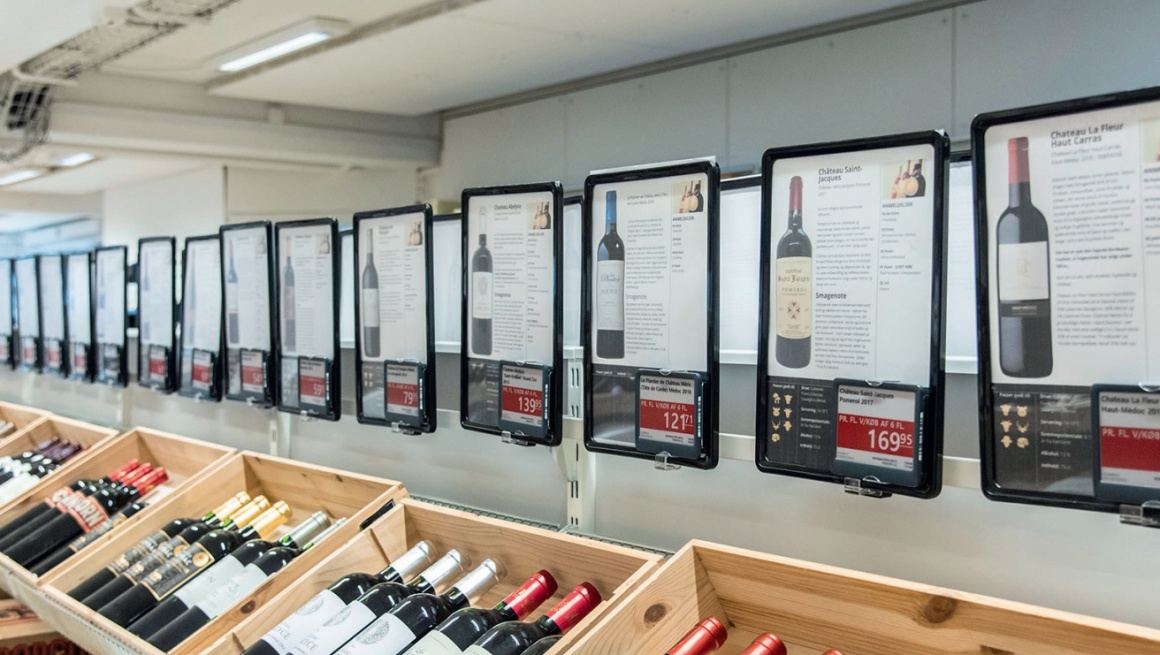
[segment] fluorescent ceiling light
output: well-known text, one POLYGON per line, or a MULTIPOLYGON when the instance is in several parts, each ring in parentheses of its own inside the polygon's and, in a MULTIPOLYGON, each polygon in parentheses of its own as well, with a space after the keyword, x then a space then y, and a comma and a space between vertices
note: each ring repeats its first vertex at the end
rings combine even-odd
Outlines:
POLYGON ((228 73, 237 72, 298 51, 348 32, 350 28, 349 24, 337 20, 313 18, 258 39, 233 50, 217 60, 217 70, 228 73))
POLYGON ((92 161, 96 158, 93 154, 85 152, 80 152, 64 157, 58 162, 58 166, 69 168, 81 165, 92 161))
POLYGON ((40 169, 22 169, 0 175, 0 186, 4 186, 11 185, 37 178, 43 175, 44 171, 40 169))

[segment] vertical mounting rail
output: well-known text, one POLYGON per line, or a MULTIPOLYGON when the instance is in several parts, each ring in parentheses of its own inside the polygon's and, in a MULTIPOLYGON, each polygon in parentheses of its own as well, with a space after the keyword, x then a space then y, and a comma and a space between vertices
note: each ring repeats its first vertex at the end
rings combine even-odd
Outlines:
POLYGON ((556 457, 567 484, 567 526, 585 532, 594 532, 595 488, 595 460, 583 445, 583 363, 581 355, 566 359, 567 382, 566 387, 566 405, 562 443, 556 450, 556 457))

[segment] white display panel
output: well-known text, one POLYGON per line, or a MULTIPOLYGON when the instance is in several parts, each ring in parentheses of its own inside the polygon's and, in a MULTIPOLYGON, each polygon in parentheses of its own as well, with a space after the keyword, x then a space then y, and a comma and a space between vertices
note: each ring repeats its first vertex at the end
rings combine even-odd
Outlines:
POLYGON ((437 300, 435 308, 435 327, 436 343, 440 349, 458 349, 461 340, 462 246, 461 220, 438 219, 434 224, 433 231, 434 243, 434 290, 437 300))
POLYGON ((270 241, 270 225, 265 222, 223 227, 220 233, 222 251, 224 255, 219 275, 223 276, 224 286, 226 361, 223 369, 225 397, 266 407, 274 404, 272 371, 273 351, 273 314, 271 292, 271 273, 273 258, 270 241))
POLYGON ((171 349, 174 345, 174 291, 175 257, 174 246, 171 240, 142 241, 139 252, 138 267, 139 274, 138 291, 139 337, 142 344, 163 346, 171 349))
POLYGON ((355 339, 355 307, 354 294, 355 288, 354 279, 354 241, 352 233, 347 232, 340 235, 341 245, 340 249, 341 259, 339 288, 340 292, 339 317, 339 336, 342 344, 348 344, 352 346, 355 339))
POLYGON ((582 206, 579 201, 564 204, 562 223, 564 247, 563 263, 564 267, 563 287, 564 301, 564 346, 573 348, 581 347, 582 315, 583 239, 582 235, 583 221, 582 206))
POLYGON ((947 318, 946 351, 948 373, 973 373, 976 365, 977 351, 977 316, 974 235, 974 194, 972 176, 972 164, 968 161, 952 162, 949 168, 947 276, 947 318))
POLYGON ((70 376, 75 379, 91 379, 92 375, 93 315, 92 292, 92 260, 90 252, 67 255, 65 280, 66 290, 68 359, 70 364, 70 376))
POLYGON ((94 326, 96 330, 97 360, 96 374, 98 381, 108 384, 123 386, 127 381, 127 355, 126 310, 127 282, 126 278, 127 248, 123 247, 101 248, 96 254, 94 326))
POLYGON ((37 277, 37 259, 33 257, 16 259, 15 268, 16 292, 16 305, 20 342, 18 351, 20 367, 27 370, 39 367, 41 363, 41 323, 37 277))
POLYGON ((732 189, 723 188, 721 194, 721 294, 720 345, 724 362, 756 362, 759 305, 761 188, 758 184, 732 189))
POLYGON ((63 257, 59 255, 40 255, 38 259, 39 294, 41 299, 44 370, 63 374, 65 370, 65 351, 66 327, 63 257))
POLYGON ((221 364, 223 301, 221 254, 221 242, 219 236, 186 239, 183 260, 183 275, 180 383, 180 393, 201 398, 221 399, 219 375, 221 364))
POLYGON ((0 259, 0 363, 11 363, 13 356, 11 349, 13 347, 12 338, 14 328, 13 297, 13 263, 11 259, 0 259))

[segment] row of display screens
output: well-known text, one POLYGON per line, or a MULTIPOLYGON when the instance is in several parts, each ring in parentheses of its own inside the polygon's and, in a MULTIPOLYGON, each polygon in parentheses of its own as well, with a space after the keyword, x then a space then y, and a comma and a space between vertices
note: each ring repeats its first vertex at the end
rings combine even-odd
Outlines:
MULTIPOLYGON (((1151 90, 980 116, 973 127, 980 390, 984 489, 993 498, 1104 510, 1160 498, 1160 347, 1160 303, 1146 302, 1160 285, 1160 92, 1151 90)), ((940 492, 947 317, 947 238, 949 139, 931 132, 769 150, 761 167, 756 464, 762 471, 836 482, 862 494, 933 497, 940 492)), ((581 198, 581 334, 584 342, 585 444, 589 449, 709 469, 717 464, 720 341, 722 290, 721 181, 712 159, 592 173, 581 198)), ((138 246, 139 384, 207 399, 230 398, 332 420, 339 419, 339 232, 333 218, 282 223, 233 225, 184 243, 181 304, 177 304, 174 238, 143 239, 138 246)), ((564 403, 564 202, 558 182, 464 190, 461 229, 461 424, 520 443, 559 445, 564 403)), ((352 260, 358 420, 425 433, 435 428, 433 218, 427 205, 360 213, 354 217, 352 260)), ((26 367, 112 383, 126 383, 124 248, 0 262, 14 271, 18 312, 17 339, 7 339, 5 357, 26 367)))

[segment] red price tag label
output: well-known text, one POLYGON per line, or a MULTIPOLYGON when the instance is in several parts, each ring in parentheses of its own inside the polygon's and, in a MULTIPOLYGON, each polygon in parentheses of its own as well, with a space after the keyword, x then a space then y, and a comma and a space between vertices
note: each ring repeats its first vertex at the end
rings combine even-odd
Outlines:
POLYGON ((22 354, 22 362, 29 365, 34 364, 36 357, 36 351, 34 343, 27 339, 23 345, 22 354))
POLYGON ((84 373, 87 367, 87 346, 82 344, 74 344, 72 348, 73 354, 72 358, 73 364, 72 366, 74 373, 84 373))
POLYGON ((306 405, 312 405, 320 407, 327 407, 326 363, 322 361, 310 360, 299 360, 300 385, 299 392, 300 403, 306 405))
POLYGON ((48 348, 46 354, 46 365, 50 368, 60 368, 62 361, 62 354, 59 342, 53 342, 48 348))
POLYGON ((1155 394, 1105 391, 1099 394, 1100 453, 1101 483, 1153 488, 1160 488, 1160 395, 1155 394))
POLYGON ((241 367, 242 389, 244 393, 263 394, 266 388, 265 379, 265 362, 262 353, 251 351, 243 351, 241 355, 241 367))
POLYGON ((542 368, 526 366, 509 365, 504 365, 501 384, 502 421, 539 429, 545 424, 544 405, 544 372, 542 368))
POLYGON ((167 359, 165 349, 159 346, 151 346, 149 356, 149 370, 151 381, 163 384, 167 376, 167 359))
POLYGON ((195 351, 192 360, 192 370, 191 375, 193 388, 200 391, 208 391, 210 387, 211 381, 212 357, 208 352, 195 351))
POLYGON ((0 360, 4 360, 6 361, 9 357, 9 347, 8 338, 8 336, 0 337, 0 360))
POLYGON ((676 445, 691 446, 695 444, 701 427, 696 404, 696 385, 693 379, 668 377, 660 375, 642 375, 639 379, 639 407, 638 418, 639 438, 676 445))
POLYGON ((397 414, 414 417, 420 416, 420 399, 419 366, 400 364, 386 364, 386 411, 391 414, 397 414))
POLYGON ((903 471, 914 471, 916 438, 915 412, 916 394, 911 391, 868 387, 838 386, 837 444, 836 460, 903 471))

